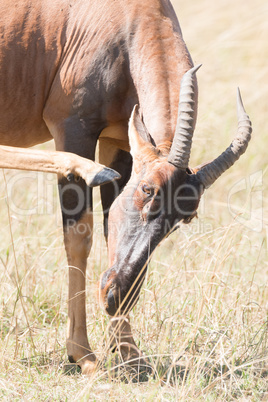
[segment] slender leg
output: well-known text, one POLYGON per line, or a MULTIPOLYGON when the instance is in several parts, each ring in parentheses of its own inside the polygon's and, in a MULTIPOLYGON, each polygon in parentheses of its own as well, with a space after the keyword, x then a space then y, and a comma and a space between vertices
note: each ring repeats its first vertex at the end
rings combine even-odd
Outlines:
POLYGON ((110 345, 114 350, 118 350, 124 362, 129 362, 129 364, 133 366, 146 365, 146 361, 142 357, 142 352, 138 348, 133 338, 130 322, 128 316, 119 316, 111 319, 109 330, 110 340, 110 345))
MULTIPOLYGON (((64 240, 69 268, 68 328, 67 341, 67 351, 70 361, 79 364, 84 374, 89 374, 93 372, 98 364, 97 358, 92 351, 88 342, 86 323, 86 274, 87 258, 91 249, 93 224, 92 213, 92 189, 88 187, 82 178, 77 182, 73 176, 69 183, 64 176, 59 176, 58 181, 63 223, 64 240)), ((90 105, 86 102, 79 106, 79 114, 73 113, 77 106, 76 101, 80 98, 73 93, 66 97, 70 87, 64 88, 64 83, 57 77, 54 83, 43 113, 44 119, 55 141, 57 151, 71 152, 84 158, 94 161, 96 145, 99 136, 105 125, 101 118, 101 110, 93 116, 89 115, 90 105), (74 102, 74 106, 69 102, 74 102)))
MULTIPOLYGON (((108 216, 110 207, 117 196, 122 190, 128 181, 130 177, 132 166, 132 159, 129 153, 114 147, 109 149, 108 157, 102 149, 102 144, 100 140, 100 162, 118 171, 121 175, 121 179, 116 182, 116 186, 112 183, 106 184, 101 187, 101 195, 104 217, 104 231, 107 240, 108 232, 108 216)), ((110 329, 109 327, 110 341, 110 349, 114 351, 118 350, 124 362, 129 362, 133 367, 148 366, 147 362, 142 358, 142 354, 134 341, 129 320, 129 317, 119 316, 121 317, 111 318, 110 329)))
POLYGON ((92 216, 92 196, 91 191, 82 180, 78 183, 70 183, 63 179, 59 181, 59 190, 61 202, 63 218, 64 239, 69 269, 69 286, 68 309, 67 351, 70 362, 75 362, 79 364, 84 374, 90 374, 96 367, 97 360, 88 343, 86 324, 86 274, 87 258, 89 254, 92 242, 93 217, 92 216))
POLYGON ((108 234, 108 220, 109 210, 112 204, 115 199, 120 193, 128 181, 130 177, 132 168, 132 158, 129 152, 124 151, 117 148, 113 146, 109 145, 109 153, 107 153, 105 144, 100 139, 99 144, 99 161, 106 166, 116 170, 121 176, 121 178, 115 182, 106 184, 100 187, 102 205, 103 209, 104 221, 104 234, 107 241, 108 234))
MULTIPOLYGON (((68 323, 67 342, 67 352, 70 362, 76 362, 81 368, 83 374, 90 374, 97 368, 98 362, 96 357, 92 351, 88 342, 86 323, 86 275, 87 259, 91 248, 92 240, 93 221, 92 210, 92 189, 87 186, 86 182, 82 179, 76 181, 74 176, 70 182, 62 176, 58 178, 59 192, 62 214, 63 223, 64 241, 69 269, 68 323)), ((77 122, 75 118, 74 121, 69 120, 63 132, 57 128, 55 139, 57 150, 71 152, 88 159, 94 160, 97 136, 84 131, 82 127, 76 125, 77 122)))
POLYGON ((86 181, 87 185, 93 187, 113 180, 118 178, 118 174, 112 170, 90 160, 79 156, 70 152, 54 152, 41 150, 29 149, 14 147, 0 146, 0 168, 16 169, 57 173, 64 177, 69 178, 74 176, 83 178, 86 181))

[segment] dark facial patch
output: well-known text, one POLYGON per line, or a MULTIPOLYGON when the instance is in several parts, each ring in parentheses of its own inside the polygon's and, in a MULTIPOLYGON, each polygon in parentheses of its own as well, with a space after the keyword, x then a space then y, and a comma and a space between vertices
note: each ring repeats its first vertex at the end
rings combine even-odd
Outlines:
POLYGON ((109 230, 117 235, 109 236, 109 257, 113 267, 108 269, 103 275, 101 287, 102 296, 105 300, 104 306, 107 312, 111 315, 128 313, 138 300, 140 290, 146 272, 148 261, 154 249, 179 221, 191 219, 198 205, 201 193, 199 184, 194 175, 189 175, 185 170, 179 169, 167 162, 167 158, 159 157, 149 162, 147 161, 139 173, 135 173, 123 192, 116 200, 111 209, 109 220, 109 230), (110 282, 111 269, 117 274, 110 282))

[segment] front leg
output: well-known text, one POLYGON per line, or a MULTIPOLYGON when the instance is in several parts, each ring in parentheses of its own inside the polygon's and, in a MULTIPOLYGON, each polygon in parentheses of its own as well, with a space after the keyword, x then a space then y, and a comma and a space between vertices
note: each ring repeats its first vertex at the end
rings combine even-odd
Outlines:
POLYGON ((118 316, 111 318, 109 329, 110 345, 113 351, 118 351, 122 360, 137 371, 140 374, 147 373, 151 373, 152 369, 150 365, 146 360, 136 344, 133 337, 129 319, 129 316, 118 316))
MULTIPOLYGON (((87 259, 91 248, 92 240, 93 221, 92 210, 92 189, 88 187, 86 183, 82 178, 77 181, 74 175, 69 182, 65 177, 59 176, 58 181, 63 223, 64 241, 67 257, 69 273, 68 321, 67 344, 67 352, 70 362, 78 364, 81 368, 83 374, 90 374, 97 368, 98 364, 97 358, 92 351, 88 342, 86 323, 86 275, 87 259)), ((74 116, 66 121, 59 119, 63 123, 59 124, 50 118, 50 114, 47 111, 46 122, 50 130, 54 137, 57 151, 71 152, 84 158, 89 159, 94 161, 96 144, 101 128, 93 130, 90 124, 74 116)))
POLYGON ((0 168, 15 169, 56 173, 70 180, 72 177, 83 178, 89 187, 94 187, 117 179, 121 177, 114 171, 90 160, 69 152, 56 152, 41 150, 20 148, 16 147, 0 146, 0 168))
MULTIPOLYGON (((121 179, 114 183, 105 184, 101 188, 101 196, 104 218, 104 232, 107 241, 108 233, 108 218, 109 210, 114 200, 119 194, 127 183, 130 177, 132 168, 132 159, 129 153, 109 144, 109 151, 108 153, 105 147, 105 142, 100 140, 99 145, 99 161, 120 173, 121 179)), ((129 317, 120 316, 120 317, 111 318, 109 330, 109 335, 110 349, 113 351, 118 350, 123 361, 128 363, 133 367, 148 366, 147 362, 142 358, 142 354, 134 341, 130 324, 129 317)))
POLYGON ((64 240, 68 263, 69 276, 68 315, 67 351, 70 362, 79 364, 82 370, 83 374, 89 374, 95 370, 97 364, 97 360, 89 345, 88 341, 86 323, 86 274, 87 258, 89 254, 92 242, 93 219, 92 214, 92 190, 86 186, 84 181, 70 183, 63 179, 59 179, 59 191, 61 203, 63 219, 64 240))
POLYGON ((112 204, 115 199, 121 192, 124 187, 127 183, 130 177, 132 168, 132 158, 129 152, 122 150, 115 146, 110 143, 107 144, 104 139, 100 137, 99 144, 99 160, 101 164, 105 164, 105 166, 117 171, 121 177, 119 180, 106 184, 105 184, 100 187, 101 199, 102 204, 104 221, 103 220, 104 228, 104 234, 107 242, 108 234, 108 217, 110 208, 112 204))

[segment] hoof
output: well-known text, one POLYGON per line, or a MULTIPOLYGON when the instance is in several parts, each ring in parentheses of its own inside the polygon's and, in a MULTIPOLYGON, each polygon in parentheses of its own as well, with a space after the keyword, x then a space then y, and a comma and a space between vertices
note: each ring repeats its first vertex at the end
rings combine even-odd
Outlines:
POLYGON ((64 375, 72 375, 81 374, 81 369, 77 364, 73 363, 64 363, 63 366, 62 365, 64 375))
POLYGON ((95 354, 93 358, 92 356, 91 359, 85 357, 77 361, 74 360, 73 356, 68 356, 70 363, 71 364, 65 364, 64 368, 64 372, 72 374, 80 372, 84 375, 91 376, 98 372, 101 368, 102 366, 100 362, 96 359, 95 354))
POLYGON ((145 357, 143 356, 141 351, 135 346, 131 344, 125 342, 120 344, 116 348, 115 355, 106 366, 109 374, 112 379, 118 378, 122 381, 127 382, 147 382, 149 376, 153 374, 153 369, 145 357))
POLYGON ((81 371, 83 375, 89 376, 93 376, 95 374, 100 370, 102 366, 100 362, 96 360, 97 361, 91 361, 88 360, 79 362, 78 363, 81 368, 81 371))

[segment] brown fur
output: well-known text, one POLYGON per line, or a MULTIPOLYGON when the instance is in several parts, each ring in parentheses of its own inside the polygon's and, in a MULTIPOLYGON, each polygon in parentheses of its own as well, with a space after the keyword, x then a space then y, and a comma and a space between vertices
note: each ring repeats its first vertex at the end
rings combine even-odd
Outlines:
MULTIPOLYGON (((15 2, 8 0, 0 4, 0 34, 1 38, 0 59, 0 145, 28 147, 54 138, 57 150, 74 153, 85 158, 94 159, 96 143, 100 136, 104 148, 108 149, 108 154, 102 151, 102 162, 119 164, 117 149, 129 151, 129 144, 127 123, 134 104, 139 103, 144 122, 156 146, 166 155, 172 141, 176 124, 181 76, 192 66, 191 58, 183 40, 176 16, 169 0, 75 0, 19 0, 15 2), (113 157, 109 156, 110 145, 114 148, 113 157)), ((85 268, 91 240, 90 235, 76 236, 75 227, 86 220, 89 224, 88 205, 84 205, 82 210, 74 217, 76 222, 69 232, 65 226, 65 243, 70 270, 69 331, 67 346, 68 354, 72 356, 72 360, 79 361, 84 372, 90 372, 95 365, 95 357, 84 352, 90 349, 86 336, 85 311, 85 268)), ((120 191, 128 179, 132 164, 126 157, 121 169, 125 176, 120 191)), ((153 163, 158 154, 152 149, 145 152, 146 159, 153 163)), ((118 258, 116 247, 111 247, 109 258, 110 262, 118 258)), ((63 180, 61 184, 63 190, 67 182, 63 180)), ((63 214, 64 225, 69 220, 63 214)), ((67 202, 64 198, 62 205, 67 202)), ((13 155, 16 159, 16 150, 13 155)))

